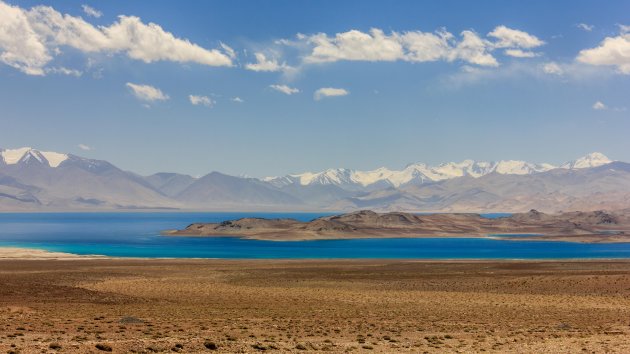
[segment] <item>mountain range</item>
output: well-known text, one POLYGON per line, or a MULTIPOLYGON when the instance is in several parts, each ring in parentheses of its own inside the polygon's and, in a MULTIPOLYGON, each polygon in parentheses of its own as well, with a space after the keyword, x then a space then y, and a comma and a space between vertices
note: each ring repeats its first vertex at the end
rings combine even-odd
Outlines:
POLYGON ((346 211, 360 209, 370 209, 384 211, 512 212, 536 209, 551 212, 575 210, 616 209, 630 207, 630 164, 609 159, 601 153, 593 153, 558 166, 518 161, 479 162, 471 160, 432 166, 422 163, 410 164, 400 171, 381 168, 370 171, 335 169, 259 179, 231 176, 215 171, 199 178, 177 173, 161 173, 145 176, 122 170, 107 161, 89 159, 75 155, 44 151, 31 148, 0 149, 0 211, 136 210, 145 209, 212 210, 331 211, 346 211))

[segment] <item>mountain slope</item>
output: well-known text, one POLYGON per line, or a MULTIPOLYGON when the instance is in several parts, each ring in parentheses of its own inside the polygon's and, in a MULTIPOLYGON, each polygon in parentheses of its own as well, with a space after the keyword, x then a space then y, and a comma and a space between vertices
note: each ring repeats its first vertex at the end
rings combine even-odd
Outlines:
POLYGON ((44 154, 36 150, 28 149, 18 158, 16 153, 3 154, 3 163, 0 167, 0 175, 5 177, 0 184, 4 189, 4 196, 0 195, 0 209, 43 209, 74 210, 101 208, 120 209, 177 207, 178 203, 170 199, 151 186, 142 178, 132 173, 123 171, 105 161, 87 159, 72 155, 65 155, 61 158, 53 154, 44 154), (14 200, 9 204, 9 199, 14 200))
POLYGON ((266 206, 294 206, 304 204, 301 200, 297 198, 279 190, 272 185, 254 178, 243 178, 230 176, 216 172, 213 172, 198 179, 175 197, 178 201, 182 202, 191 207, 198 208, 226 208, 239 207, 247 209, 258 208, 266 206))
POLYGON ((169 197, 174 197, 183 191, 197 180, 194 177, 187 175, 175 173, 157 173, 143 178, 154 188, 158 190, 165 195, 169 197))

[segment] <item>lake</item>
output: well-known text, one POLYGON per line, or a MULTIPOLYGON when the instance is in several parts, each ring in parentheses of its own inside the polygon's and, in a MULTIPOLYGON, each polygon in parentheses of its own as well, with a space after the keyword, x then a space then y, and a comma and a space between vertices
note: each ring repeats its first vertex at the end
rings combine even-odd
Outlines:
MULTIPOLYGON (((567 259, 630 258, 630 243, 616 244, 592 244, 539 241, 507 241, 492 239, 466 238, 371 239, 300 241, 283 242, 248 240, 233 238, 198 238, 161 236, 160 231, 168 229, 181 229, 194 222, 216 222, 243 217, 290 218, 306 221, 327 214, 315 213, 206 213, 172 212, 139 213, 0 213, 0 247, 13 247, 32 248, 85 255, 93 254, 120 257, 214 258, 237 259, 351 259, 363 258, 381 259, 567 259)), ((489 214, 485 217, 501 217, 509 214, 489 214)))

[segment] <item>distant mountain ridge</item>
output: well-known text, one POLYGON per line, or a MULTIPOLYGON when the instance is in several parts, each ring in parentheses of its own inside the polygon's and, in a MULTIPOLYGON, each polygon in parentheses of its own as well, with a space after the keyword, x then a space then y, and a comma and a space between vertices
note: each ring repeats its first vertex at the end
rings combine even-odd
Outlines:
POLYGON ((502 211, 511 212, 535 209, 551 212, 561 211, 630 208, 630 164, 612 161, 602 154, 593 153, 558 166, 520 161, 479 162, 468 160, 431 166, 421 163, 411 164, 399 171, 382 168, 370 171, 358 171, 346 169, 332 169, 315 173, 306 173, 261 179, 232 176, 214 172, 198 178, 178 173, 159 173, 149 176, 143 176, 120 169, 106 161, 90 159, 74 155, 27 148, 14 149, 0 149, 0 211, 128 210, 149 209, 302 211, 348 211, 367 208, 380 211, 424 211, 475 212, 502 211))
POLYGON ((402 170, 391 170, 384 167, 375 170, 367 171, 350 170, 342 168, 338 169, 329 169, 321 172, 313 173, 309 172, 278 177, 268 177, 263 180, 280 187, 290 184, 312 185, 317 184, 325 185, 329 184, 342 186, 353 185, 359 187, 369 187, 373 185, 399 187, 405 185, 439 181, 467 176, 477 178, 492 173, 508 175, 523 175, 549 171, 557 168, 570 169, 575 169, 595 167, 613 162, 603 154, 595 152, 575 160, 567 162, 559 166, 546 163, 537 164, 524 161, 506 160, 495 162, 478 162, 471 160, 465 160, 458 163, 454 162, 444 163, 437 166, 430 166, 423 163, 410 164, 402 170))

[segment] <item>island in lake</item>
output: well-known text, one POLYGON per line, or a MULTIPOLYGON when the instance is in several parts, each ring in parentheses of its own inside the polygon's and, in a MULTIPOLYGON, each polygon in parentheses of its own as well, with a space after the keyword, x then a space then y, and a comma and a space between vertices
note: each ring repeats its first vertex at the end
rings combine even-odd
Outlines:
POLYGON ((630 209, 616 212, 595 211, 591 212, 569 212, 557 214, 547 214, 534 210, 505 217, 489 218, 476 213, 416 214, 400 212, 377 213, 369 209, 345 214, 321 217, 307 222, 290 219, 243 218, 216 223, 194 223, 182 230, 167 230, 162 234, 170 236, 223 237, 230 236, 252 239, 282 241, 333 239, 379 238, 461 237, 501 237, 508 234, 510 240, 549 240, 583 242, 630 242, 630 209))

